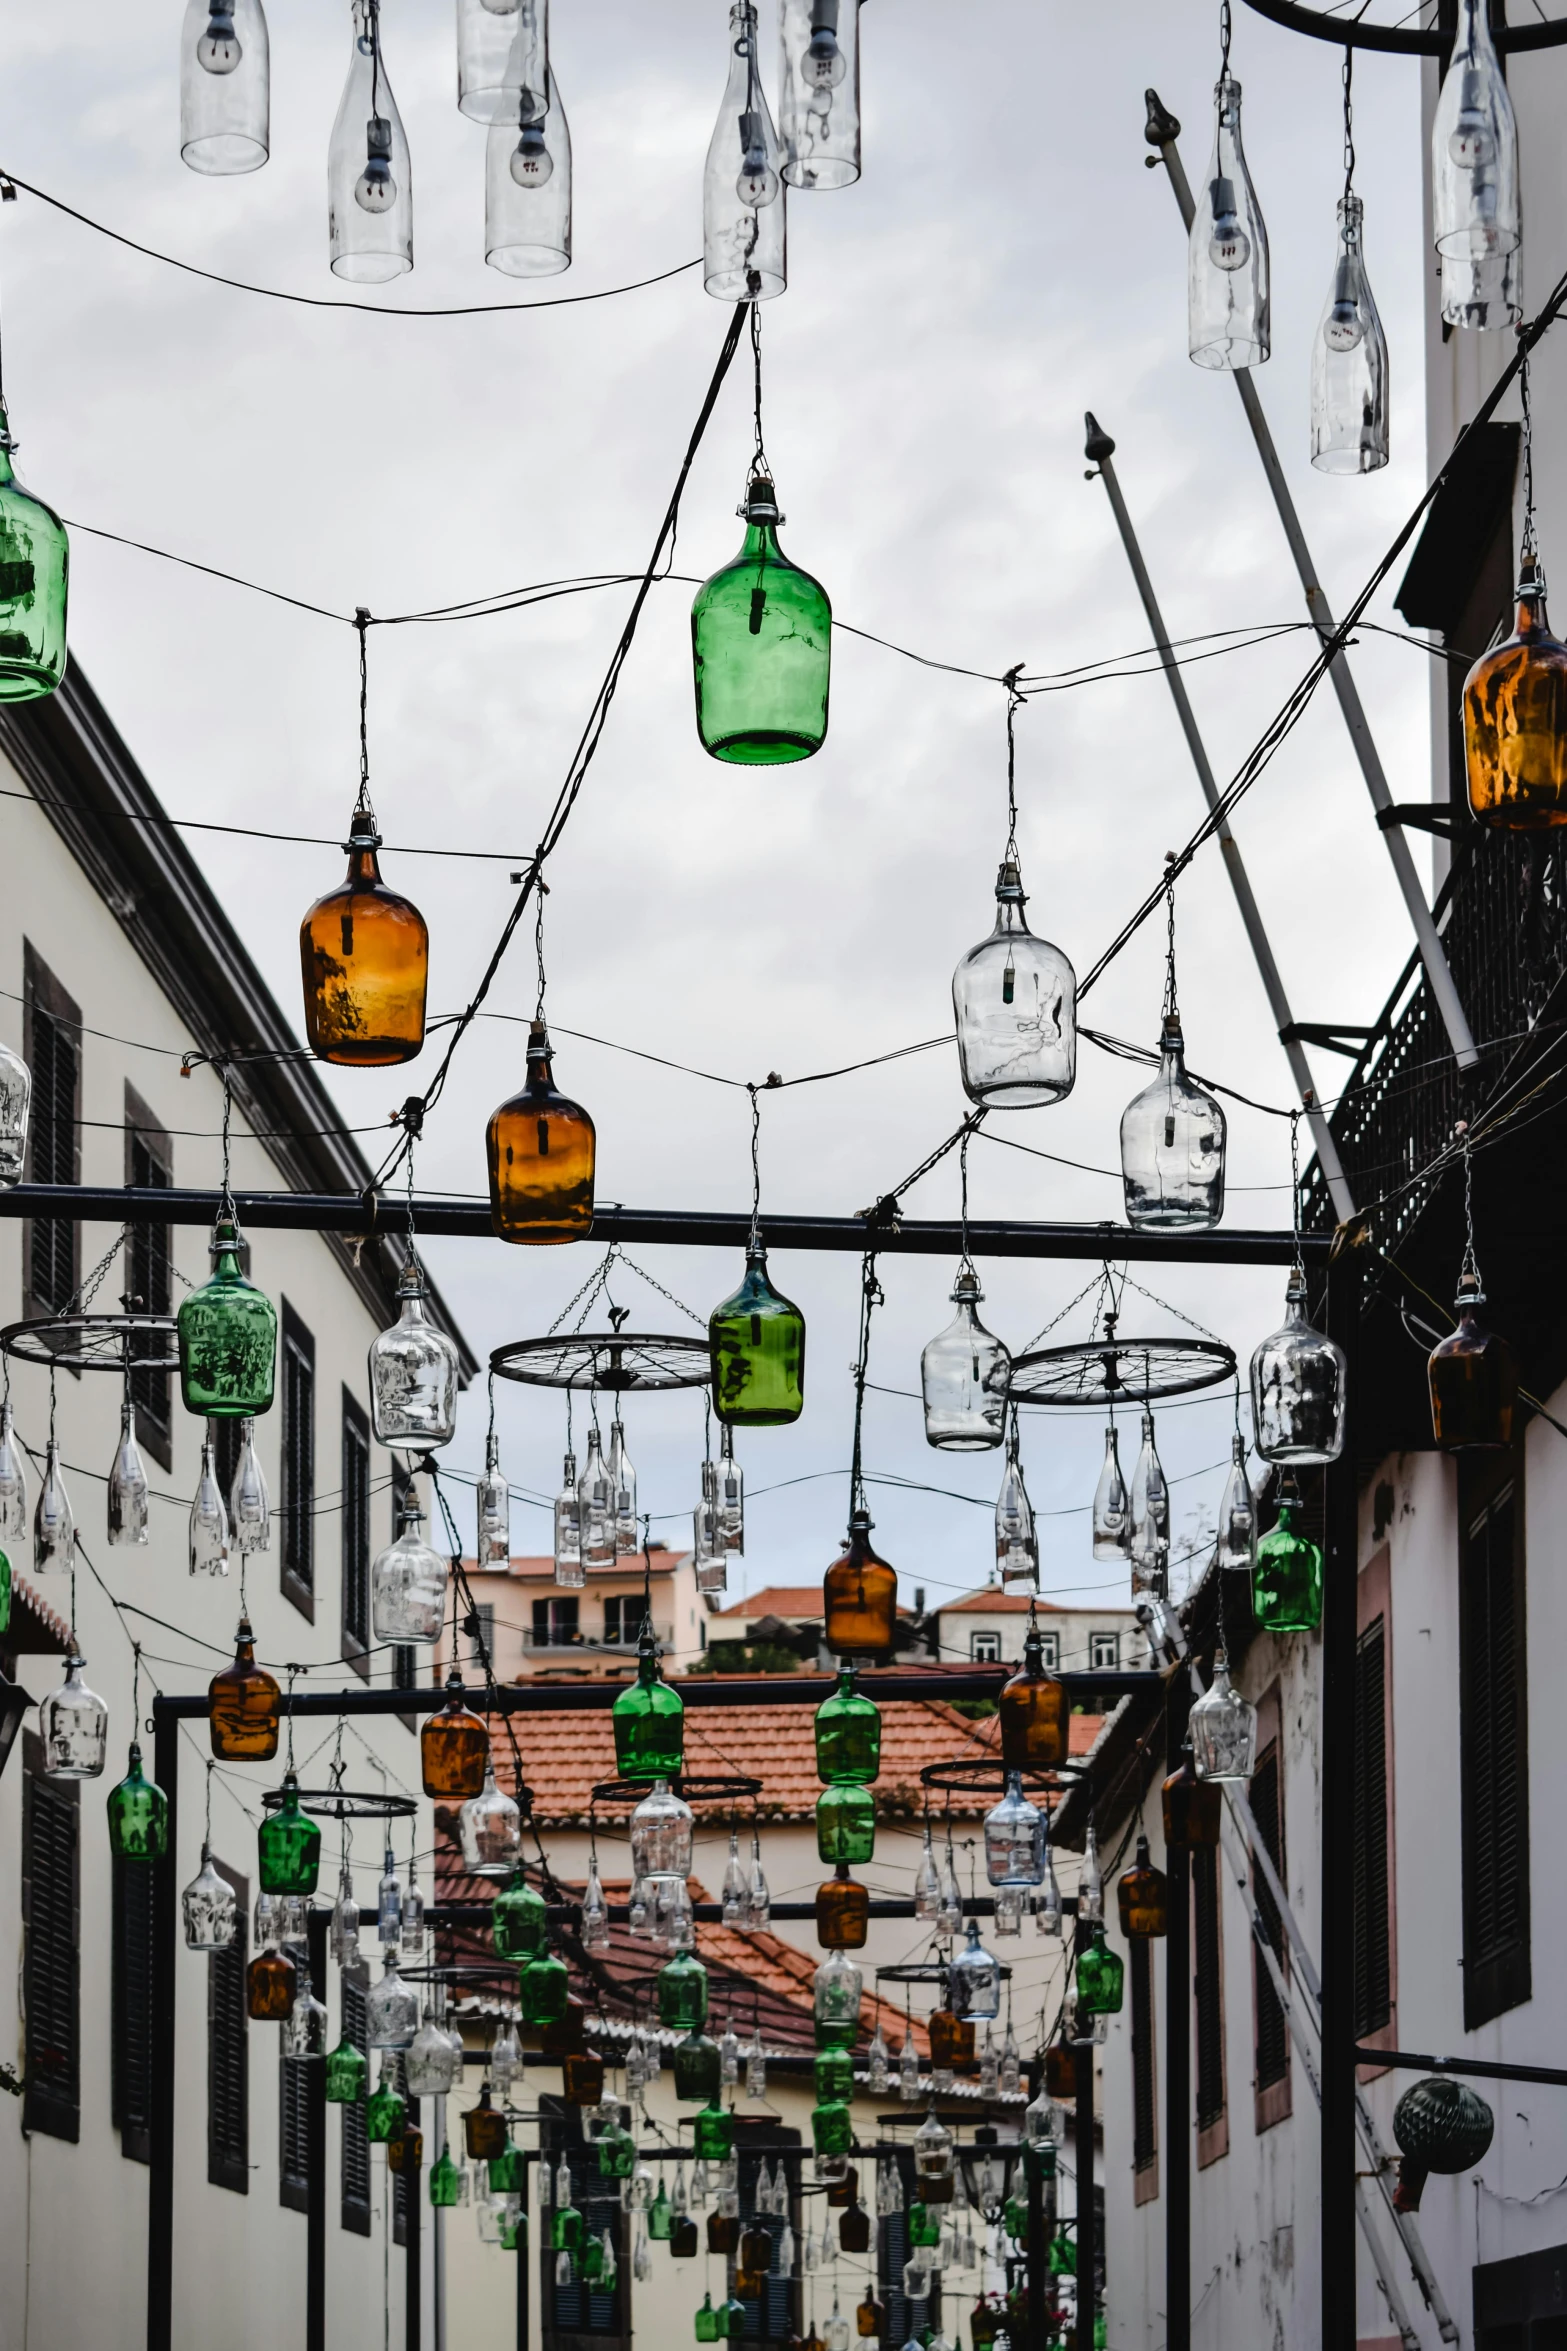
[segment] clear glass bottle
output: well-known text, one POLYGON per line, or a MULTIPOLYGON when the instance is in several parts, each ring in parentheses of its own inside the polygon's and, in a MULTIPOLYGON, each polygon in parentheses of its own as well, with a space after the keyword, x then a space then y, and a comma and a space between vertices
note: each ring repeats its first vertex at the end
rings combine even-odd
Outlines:
POLYGON ((572 143, 566 115, 552 68, 547 69, 544 84, 515 91, 509 111, 491 126, 486 152, 485 263, 512 278, 540 278, 568 269, 572 255, 572 143))
POLYGON ((913 1894, 915 1917, 920 1920, 934 1922, 940 1913, 942 1897, 941 1881, 934 1850, 932 1828, 928 1817, 924 1826, 921 1855, 916 1874, 913 1894))
POLYGON ((747 1869, 740 1853, 738 1828, 732 1824, 727 1859, 720 1897, 723 1925, 743 1927, 749 1904, 749 1878, 747 1869))
POLYGON ((384 283, 414 267, 411 162, 408 144, 381 53, 378 0, 351 0, 353 42, 349 71, 331 135, 328 160, 330 265, 334 274, 359 285, 384 283))
POLYGON ((1181 1022, 1176 1011, 1167 1010, 1160 1042, 1159 1077, 1128 1104, 1121 1118, 1120 1139, 1126 1220, 1135 1230, 1202 1230, 1218 1224, 1223 1214, 1226 1122, 1218 1100, 1186 1076, 1181 1022))
POLYGON ((67 658, 68 541, 65 526, 55 512, 20 483, 11 463, 16 446, 4 407, 0 405, 0 704, 33 700, 54 691, 64 676, 67 658))
POLYGON ((25 1170, 27 1133, 31 1087, 31 1075, 26 1063, 8 1047, 0 1043, 0 1188, 9 1188, 20 1181, 25 1170))
POLYGON ((1479 260, 1444 253, 1439 257, 1441 318, 1445 324, 1473 331, 1494 331, 1517 325, 1522 316, 1521 274, 1522 250, 1520 245, 1507 252, 1479 260))
POLYGON ((601 1450, 597 1426, 591 1427, 583 1472, 577 1488, 580 1565, 611 1565, 616 1555, 613 1486, 601 1450))
POLYGON ((148 1544, 149 1484, 137 1439, 134 1402, 128 1391, 122 1399, 120 1437, 107 1486, 107 1539, 112 1547, 144 1547, 148 1544))
POLYGON ((727 302, 767 299, 782 293, 786 284, 786 231, 781 148, 764 92, 758 54, 757 11, 753 0, 736 0, 729 13, 729 77, 706 157, 703 190, 704 284, 710 295, 727 302))
POLYGON ((425 1309, 426 1289, 423 1270, 416 1257, 410 1256, 400 1270, 397 1287, 400 1318, 372 1341, 367 1358, 373 1432, 380 1443, 424 1452, 449 1443, 454 1433, 459 1371, 458 1349, 452 1339, 429 1320, 425 1309))
POLYGON ((229 1558, 229 1531, 227 1514, 216 1472, 213 1441, 209 1435, 202 1443, 198 1482, 190 1514, 188 1532, 188 1564, 190 1574, 227 1574, 229 1558))
POLYGON ((553 1515, 555 1584, 562 1589, 581 1589, 586 1582, 582 1552, 578 1476, 574 1452, 568 1449, 564 1457, 562 1487, 555 1501, 553 1515))
POLYGON ((1043 1858, 1043 1873, 1033 1901, 1036 1931, 1040 1936, 1055 1939, 1062 1936, 1064 1909, 1049 1842, 1047 1832, 1043 1858))
POLYGON ((1144 1590, 1162 1594, 1166 1587, 1170 1541, 1170 1505, 1168 1484, 1156 1449, 1153 1415, 1146 1407, 1142 1417, 1142 1442, 1131 1485, 1128 1506, 1130 1556, 1134 1591, 1144 1590))
POLYGON ((1189 356, 1195 364, 1212 369, 1250 369, 1268 360, 1271 338, 1268 238, 1243 151, 1241 132, 1241 84, 1225 71, 1215 88, 1215 140, 1207 171, 1197 189, 1188 260, 1189 356))
POLYGON ((703 1461, 701 1473, 701 1497, 693 1512, 693 1564, 697 1589, 706 1592, 724 1591, 727 1584, 727 1557, 721 1524, 718 1497, 718 1465, 710 1458, 703 1461))
POLYGON ((607 1903, 595 1853, 590 1858, 588 1874, 580 1912, 579 1931, 583 1950, 590 1952, 605 1949, 610 1941, 610 1921, 607 1903))
POLYGON ((437 2012, 437 2004, 432 2001, 427 2004, 423 2021, 408 2047, 404 2062, 408 2093, 412 2097, 447 2096, 460 2081, 459 2057, 437 2012))
POLYGON ((351 1865, 345 1856, 340 1866, 339 1890, 331 1915, 328 1932, 328 1948, 334 1963, 342 1970, 354 1969, 360 1961, 359 1906, 353 1890, 351 1865))
POLYGON ((954 1959, 949 1970, 949 1995, 953 2013, 963 2019, 981 2020, 998 2016, 1000 2011, 1001 1977, 999 1964, 980 1943, 978 1923, 971 1918, 967 1923, 967 1942, 965 1950, 954 1959))
POLYGON ((1519 248, 1521 240, 1520 186, 1516 120, 1506 81, 1494 47, 1487 7, 1479 0, 1458 0, 1454 44, 1432 119, 1431 177, 1433 238, 1443 259, 1490 264, 1519 248))
POLYGON ((1008 1439, 1006 1460, 995 1510, 996 1573, 1003 1586, 1018 1582, 1038 1583, 1039 1549, 1034 1516, 1024 1480, 1020 1457, 1020 1444, 1017 1418, 1014 1412, 1008 1439))
POLYGON ((693 601, 691 617, 697 726, 702 745, 712 757, 737 764, 784 764, 806 758, 818 751, 827 733, 831 658, 831 605, 818 580, 784 556, 776 534, 784 520, 772 480, 757 472, 738 510, 747 527, 741 549, 702 585, 693 601))
POLYGON ((245 1554, 266 1552, 270 1546, 270 1500, 264 1473, 255 1443, 253 1418, 244 1416, 240 1425, 241 1445, 230 1490, 229 1513, 232 1547, 245 1554))
POLYGON ((470 1875, 509 1879, 521 1858, 520 1812, 515 1801, 497 1786, 492 1764, 487 1766, 482 1793, 464 1803, 459 1814, 459 1831, 465 1870, 470 1875))
POLYGON ((395 1952, 388 1950, 383 1975, 367 1992, 365 2002, 368 2046, 372 2049, 408 2051, 416 2037, 420 2022, 418 1997, 403 1981, 398 1971, 395 1952))
POLYGON ((861 170, 861 134, 859 82, 858 0, 782 0, 780 15, 779 130, 784 153, 782 176, 787 185, 818 191, 838 189, 857 181, 861 170))
POLYGON ((813 1981, 813 2014, 817 2026, 859 2027, 863 1986, 863 1969, 847 1957, 842 1948, 833 1948, 816 1969, 813 1981))
POLYGON ((720 1459, 717 1467, 715 1499, 718 1507, 717 1530, 726 1554, 740 1556, 744 1555, 744 1477, 733 1451, 733 1428, 725 1422, 722 1433, 720 1459))
POLYGON ((9 1547, 20 1545, 26 1538, 28 1527, 28 1494, 26 1472, 22 1451, 15 1437, 13 1407, 7 1397, 0 1401, 0 1544, 9 1547))
POLYGON ((51 1435, 47 1440, 44 1473, 33 1517, 33 1565, 36 1573, 72 1571, 75 1563, 75 1518, 61 1472, 59 1441, 51 1435))
POLYGON ((753 1828, 748 1914, 746 1922, 746 1931, 761 1932, 768 1928, 770 1917, 770 1892, 762 1861, 759 1828, 753 1828))
POLYGON ((1130 1500, 1119 1462, 1117 1431, 1112 1421, 1106 1428, 1104 1461, 1092 1506, 1092 1557, 1099 1561, 1127 1560, 1131 1554, 1132 1521, 1130 1500))
POLYGON ((1305 1278, 1299 1265, 1291 1270, 1287 1287, 1285 1323, 1255 1349, 1249 1369, 1256 1450, 1263 1459, 1280 1464, 1321 1465, 1336 1459, 1343 1447, 1347 1366, 1343 1351, 1329 1338, 1315 1330, 1304 1318, 1305 1278))
POLYGON ((492 1113, 486 1132, 492 1227, 500 1238, 518 1245, 559 1245, 584 1237, 592 1223, 597 1133, 590 1113, 558 1091, 553 1078, 553 1058, 546 1023, 536 1017, 530 1026, 524 1087, 492 1113))
POLYGON ((1245 1783, 1254 1773, 1258 1722, 1256 1709, 1231 1685, 1226 1654, 1221 1648, 1215 1655, 1211 1686, 1191 1708, 1188 1731, 1196 1774, 1201 1781, 1245 1783))
POLYGON ((1076 1031, 1074 968, 1060 949, 1029 931, 1024 912, 1026 900, 1017 863, 1009 858, 999 870, 995 893, 997 909, 994 931, 965 955, 954 972, 952 990, 962 1083, 970 1100, 995 1108, 1024 1108, 1057 1102, 1070 1093, 1075 1079, 1076 1031))
POLYGON ((498 1439, 493 1429, 487 1433, 485 1469, 476 1486, 476 1563, 481 1572, 509 1572, 510 1561, 509 1487, 500 1465, 498 1439))
POLYGON ((986 1873, 992 1887, 1035 1886, 1044 1878, 1045 1824, 1043 1812, 1024 1795, 1019 1772, 1007 1771, 1003 1796, 984 1818, 986 1873))
POLYGON ((1362 199, 1350 192, 1338 205, 1338 242, 1333 281, 1313 345, 1311 379, 1311 462, 1315 468, 1334 475, 1355 475, 1376 470, 1388 463, 1388 358, 1386 340, 1364 266, 1362 199))
POLYGON ((412 1482, 405 1489, 399 1509, 396 1539, 376 1556, 370 1571, 372 1638, 377 1644, 432 1642, 440 1637, 444 1624, 449 1582, 448 1562, 422 1538, 423 1517, 412 1482))
POLYGON ((1077 1890, 1077 1917, 1080 1924, 1092 1924, 1104 1920, 1104 1889, 1094 1825, 1090 1820, 1086 1832, 1083 1862, 1080 1869, 1077 1890))
POLYGON ((611 1428, 610 1449, 606 1465, 611 1489, 611 1502, 614 1518, 614 1540, 617 1557, 640 1552, 642 1541, 637 1511, 636 1473, 625 1444, 623 1428, 617 1412, 611 1428))
POLYGON ((723 1421, 745 1427, 786 1425, 798 1419, 803 1407, 803 1382, 806 1329, 803 1313, 770 1282, 765 1251, 759 1240, 747 1248, 746 1272, 738 1289, 714 1309, 708 1320, 714 1407, 723 1421))
POLYGON ((886 2097, 891 2085, 891 2059, 879 2014, 874 2034, 867 2052, 867 2090, 872 2097, 886 2097))
POLYGON ((1567 648, 1551 634, 1547 617, 1544 576, 1537 559, 1528 559, 1520 570, 1514 633, 1477 660, 1464 679, 1463 704, 1467 783, 1470 811, 1481 824, 1497 829, 1530 831, 1567 824, 1567 648))
POLYGON ((298 1987, 282 2026, 279 2055, 286 2061, 300 2062, 323 2059, 326 2054, 328 2021, 326 2008, 314 1995, 309 1974, 301 1969, 297 1972, 298 1987))
POLYGON ((659 1778, 631 1812, 629 1827, 632 1872, 649 1886, 666 1879, 684 1883, 691 1872, 694 1836, 694 1815, 690 1806, 672 1791, 665 1779, 659 1778))
POLYGON ((548 67, 548 0, 457 0, 456 18, 459 110, 469 119, 490 125, 515 114, 519 94, 525 87, 536 93, 544 91, 548 67))
POLYGON ((378 1939, 384 1948, 399 1946, 401 1941, 402 1915, 402 1891, 396 1875, 393 1850, 389 1844, 385 1849, 383 1876, 378 1888, 377 1919, 378 1939))
POLYGON ((40 1734, 44 1752, 44 1770, 47 1777, 76 1780, 99 1776, 104 1769, 109 1712, 105 1702, 86 1686, 81 1676, 86 1660, 77 1654, 68 1657, 64 1683, 42 1701, 39 1711, 40 1734))
POLYGON ((203 1844, 200 1872, 183 1891, 181 1899, 186 1948, 209 1951, 231 1948, 237 1937, 239 1924, 236 1889, 214 1866, 209 1845, 203 1844))
MULTIPOLYGON (((428 971, 428 930, 420 911, 382 880, 377 858, 381 840, 371 808, 355 805, 345 848, 349 863, 344 881, 311 905, 301 923, 300 946, 305 1028, 311 1049, 318 1059, 345 1066, 374 1067, 398 1065, 416 1056, 423 1045, 428 971)), ((364 134, 362 123, 358 134, 362 159, 364 134)))
POLYGON ((186 166, 203 175, 243 174, 266 164, 269 150, 269 39, 261 0, 187 0, 181 32, 180 61, 180 152, 186 166))
MULTIPOLYGON (((911 2026, 907 2026, 900 2050, 898 2068, 900 2100, 904 2103, 916 2102, 920 2094, 920 2061, 911 2026)), ((893 2176, 901 2201, 889 2209, 902 2209, 901 2185, 895 2172, 893 2176)))
POLYGON ((939 1449, 970 1451, 991 1449, 1003 1443, 1011 1365, 1009 1350, 979 1322, 976 1309, 984 1296, 975 1271, 966 1262, 958 1272, 952 1297, 958 1311, 952 1322, 926 1345, 920 1358, 926 1442, 939 1449))
POLYGON ((1215 1555, 1220 1568, 1249 1571, 1255 1566, 1257 1539, 1257 1510, 1247 1471, 1247 1444, 1238 1428, 1232 1439, 1232 1461, 1219 1507, 1215 1555))

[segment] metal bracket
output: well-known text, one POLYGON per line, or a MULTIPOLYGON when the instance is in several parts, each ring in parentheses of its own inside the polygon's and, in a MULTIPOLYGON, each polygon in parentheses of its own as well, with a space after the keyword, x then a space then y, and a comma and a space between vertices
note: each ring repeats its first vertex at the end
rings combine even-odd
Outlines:
POLYGON ((1431 803, 1395 803, 1377 810, 1375 820, 1379 829, 1386 832, 1396 827, 1420 830, 1454 840, 1470 832, 1473 822, 1467 811, 1451 801, 1431 803))
POLYGON ((1281 1042, 1311 1043, 1357 1060, 1366 1045, 1376 1033, 1375 1027, 1358 1024, 1291 1022, 1279 1031, 1281 1042))

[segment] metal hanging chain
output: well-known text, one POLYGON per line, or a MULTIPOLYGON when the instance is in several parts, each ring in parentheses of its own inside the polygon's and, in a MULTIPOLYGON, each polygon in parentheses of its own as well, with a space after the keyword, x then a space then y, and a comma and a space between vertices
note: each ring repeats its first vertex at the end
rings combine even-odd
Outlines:
POLYGON ((495 1375, 493 1367, 489 1370, 487 1382, 488 1394, 488 1414, 487 1441, 495 1437, 495 1375))
POLYGON ((210 1850, 212 1831, 212 1783, 215 1764, 209 1757, 206 1761, 204 1848, 210 1850))
POLYGON ((1221 54, 1220 81, 1228 81, 1232 30, 1230 0, 1221 0, 1220 13, 1221 54))
POLYGON ((405 1161, 407 1204, 407 1242, 410 1261, 422 1275, 423 1269, 416 1242, 414 1190, 414 1136, 410 1133, 406 1139, 408 1147, 405 1161))
POLYGON ((968 1150, 972 1131, 965 1131, 959 1151, 960 1171, 961 1271, 974 1272, 969 1248, 968 1225, 968 1150))
POLYGON ((760 1189, 759 1148, 760 1124, 759 1093, 756 1083, 750 1082, 746 1089, 750 1098, 752 1122, 751 1135, 751 1156, 753 1185, 751 1219, 748 1240, 748 1254, 753 1254, 761 1248, 761 1236, 759 1211, 760 1189))
POLYGON ((750 306, 750 335, 753 358, 754 396, 754 446, 750 469, 753 476, 760 474, 771 480, 771 468, 765 452, 763 433, 763 387, 761 341, 761 305, 753 302, 750 306))
POLYGON ((1344 199, 1347 203, 1352 194, 1356 158, 1353 135, 1352 77, 1354 52, 1353 47, 1347 44, 1342 71, 1345 179, 1344 184, 1344 199))
POLYGON ((1457 1131, 1461 1138, 1464 1184, 1465 1241, 1460 1276, 1460 1287, 1470 1283, 1477 1292, 1482 1288, 1475 1250, 1472 1184, 1472 1161, 1471 1140, 1468 1121, 1459 1121, 1457 1131))
POLYGON ((286 1772, 292 1774, 294 1770, 294 1721, 292 1707, 295 1681, 300 1668, 290 1663, 287 1667, 287 1685, 285 1705, 287 1727, 286 1772))
POLYGON ((548 885, 540 874, 537 883, 537 904, 535 928, 535 943, 537 978, 537 993, 535 1019, 542 1023, 545 1016, 546 974, 544 948, 544 925, 545 901, 548 894, 548 885))
POLYGON ((231 1189, 231 1120, 233 1103, 229 1073, 226 1066, 221 1066, 220 1072, 223 1088, 223 1106, 221 1136, 222 1163, 220 1213, 237 1223, 237 1213, 231 1189))
MULTIPOLYGON (((366 9, 370 27, 372 71, 372 115, 379 117, 379 76, 381 59, 379 25, 379 0, 366 0, 366 9)), ((1226 14, 1229 5, 1226 0, 1226 14)))
POLYGON ((359 723, 360 779, 355 815, 371 813, 369 785, 368 732, 368 684, 367 633, 372 617, 367 607, 357 607, 353 623, 358 636, 359 662, 359 723))
MULTIPOLYGON (((1175 924, 1175 875, 1173 869, 1167 872, 1166 891, 1167 934, 1165 983, 1163 1015, 1166 1026, 1178 1018, 1176 977, 1175 924)), ((1167 853, 1167 867, 1173 868, 1173 854, 1167 853)))
POLYGON ((1003 861, 1014 864, 1018 862, 1016 782, 1015 777, 1015 714, 1027 699, 1018 690, 1017 682, 1025 665, 1018 662, 1005 674, 1002 681, 1007 693, 1006 723, 1007 757, 1008 832, 1003 861))
POLYGON ((133 1737, 140 1738, 139 1689, 142 1648, 140 1641, 133 1639, 133 1702, 132 1709, 133 1737))
POLYGON ((79 1285, 53 1319, 63 1320, 73 1314, 85 1311, 100 1288, 111 1266, 123 1247, 132 1229, 129 1225, 124 1225, 101 1259, 79 1285))
POLYGON ((1301 1113, 1297 1107, 1290 1110, 1292 1223, 1294 1247, 1294 1270, 1304 1281, 1304 1267, 1302 1245, 1299 1127, 1301 1113))
POLYGON ((1519 333, 1520 370, 1519 379, 1522 422, 1522 450, 1524 485, 1524 514, 1520 550, 1520 569, 1538 563, 1532 452, 1532 420, 1530 370, 1530 343, 1521 327, 1519 333))
POLYGON ((871 1319, 874 1307, 885 1301, 875 1273, 875 1250, 867 1251, 862 1262, 862 1275, 858 1355, 855 1371, 855 1408, 851 1473, 850 1515, 868 1508, 862 1471, 862 1431, 864 1400, 866 1390, 871 1319))

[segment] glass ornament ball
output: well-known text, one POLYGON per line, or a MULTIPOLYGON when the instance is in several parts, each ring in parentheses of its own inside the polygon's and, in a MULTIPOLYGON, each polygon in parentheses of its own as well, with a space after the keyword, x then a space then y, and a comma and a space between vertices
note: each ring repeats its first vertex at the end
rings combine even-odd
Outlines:
POLYGON ((105 1766, 109 1710, 104 1701, 86 1686, 81 1676, 86 1660, 73 1654, 67 1661, 64 1683, 41 1702, 39 1716, 45 1777, 77 1780, 100 1776, 105 1766))
POLYGON ((760 473, 752 478, 739 511, 747 526, 740 551, 700 588, 692 604, 691 620, 697 728, 704 749, 717 760, 741 764, 781 764, 809 758, 822 746, 828 726, 832 623, 830 601, 822 585, 783 554, 776 535, 782 520, 773 483, 760 473))
POLYGON ((745 1275, 738 1289, 715 1308, 709 1318, 709 1343, 714 1407, 727 1426, 762 1427, 789 1425, 802 1412, 806 1328, 803 1313, 771 1283, 764 1247, 758 1242, 748 1248, 745 1275))
POLYGON ((4 407, 0 405, 0 703, 21 703, 53 693, 64 676, 67 658, 66 622, 69 551, 65 526, 51 508, 23 487, 11 463, 16 446, 4 407))
POLYGON ((1347 1365, 1342 1348, 1307 1322, 1304 1312, 1305 1278, 1298 1265, 1288 1277, 1285 1324, 1258 1345, 1251 1360, 1250 1381, 1256 1449, 1263 1459, 1285 1465, 1323 1465, 1337 1458, 1343 1447, 1345 1424, 1347 1365))
POLYGON ((995 892, 997 911, 993 932, 968 952, 953 972, 952 991, 962 1084, 971 1101, 996 1108, 1027 1108, 1063 1100, 1075 1082, 1076 1041, 1076 980, 1072 965, 1059 948, 1029 931, 1024 912, 1026 900, 1017 863, 1010 858, 1000 867, 995 892))
POLYGON ((374 1338, 367 1355, 373 1434, 385 1445, 421 1452, 447 1445, 454 1433, 460 1364, 456 1343, 430 1320, 426 1311, 427 1288, 422 1267, 411 1255, 401 1269, 397 1284, 398 1320, 374 1338))
POLYGON ((270 1298, 244 1274, 240 1257, 243 1242, 234 1216, 222 1213, 214 1224, 210 1244, 211 1270, 207 1281, 185 1295, 176 1315, 182 1401, 187 1412, 213 1419, 253 1417, 269 1411, 273 1401, 277 1338, 277 1311, 270 1298))
POLYGON ((592 1223, 596 1156, 596 1131, 590 1114, 555 1087, 550 1041, 543 1020, 535 1018, 530 1029, 524 1087, 491 1115, 486 1136, 492 1228, 503 1241, 530 1245, 567 1243, 585 1235, 592 1223))

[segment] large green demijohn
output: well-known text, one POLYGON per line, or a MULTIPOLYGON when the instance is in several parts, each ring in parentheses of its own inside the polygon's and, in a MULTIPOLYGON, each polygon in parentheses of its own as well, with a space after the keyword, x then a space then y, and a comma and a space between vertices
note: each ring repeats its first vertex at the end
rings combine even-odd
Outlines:
POLYGON ((645 1620, 639 1641, 637 1678, 614 1700, 611 1715, 618 1770, 622 1778, 638 1782, 679 1776, 682 1766, 684 1705, 679 1693, 663 1680, 651 1628, 645 1620))
POLYGON ((254 1417, 272 1408, 278 1316, 270 1298, 244 1275, 240 1261, 241 1238, 236 1218, 229 1212, 218 1215, 211 1238, 212 1271, 208 1280, 183 1298, 177 1318, 182 1400, 186 1410, 197 1415, 221 1418, 254 1417))
POLYGON ((1253 1613, 1259 1628, 1274 1632, 1318 1630, 1323 1611, 1323 1556, 1321 1550, 1295 1523, 1302 1499, 1288 1479, 1280 1490, 1277 1524, 1258 1541, 1251 1582, 1253 1613))
POLYGON ((49 507, 26 490, 17 479, 10 458, 15 447, 4 409, 0 406, 0 703, 22 702, 52 693, 64 676, 67 657, 66 633, 68 546, 65 526, 49 507))
POLYGON ((145 1777, 140 1744, 130 1744, 127 1775, 109 1794, 107 1807, 111 1852, 124 1860, 154 1861, 166 1854, 168 1841, 168 1800, 162 1789, 145 1777))
POLYGON ((831 644, 831 606, 820 583, 785 558, 776 539, 781 517, 773 483, 761 472, 754 474, 739 512, 747 525, 742 550, 700 588, 691 609, 697 725, 703 747, 714 757, 738 764, 779 764, 807 758, 819 749, 827 731, 831 644))
POLYGON ((805 1321, 801 1310, 774 1288, 769 1279, 765 1250, 755 1235, 748 1246, 745 1275, 739 1288, 712 1311, 708 1323, 714 1407, 729 1426, 750 1427, 786 1425, 798 1419, 803 1408, 805 1321))
POLYGON ((308 1896, 316 1892, 321 1848, 321 1829, 302 1809, 297 1778, 293 1771, 285 1773, 280 1803, 268 1811, 258 1831, 259 1876, 263 1891, 273 1894, 308 1896))

